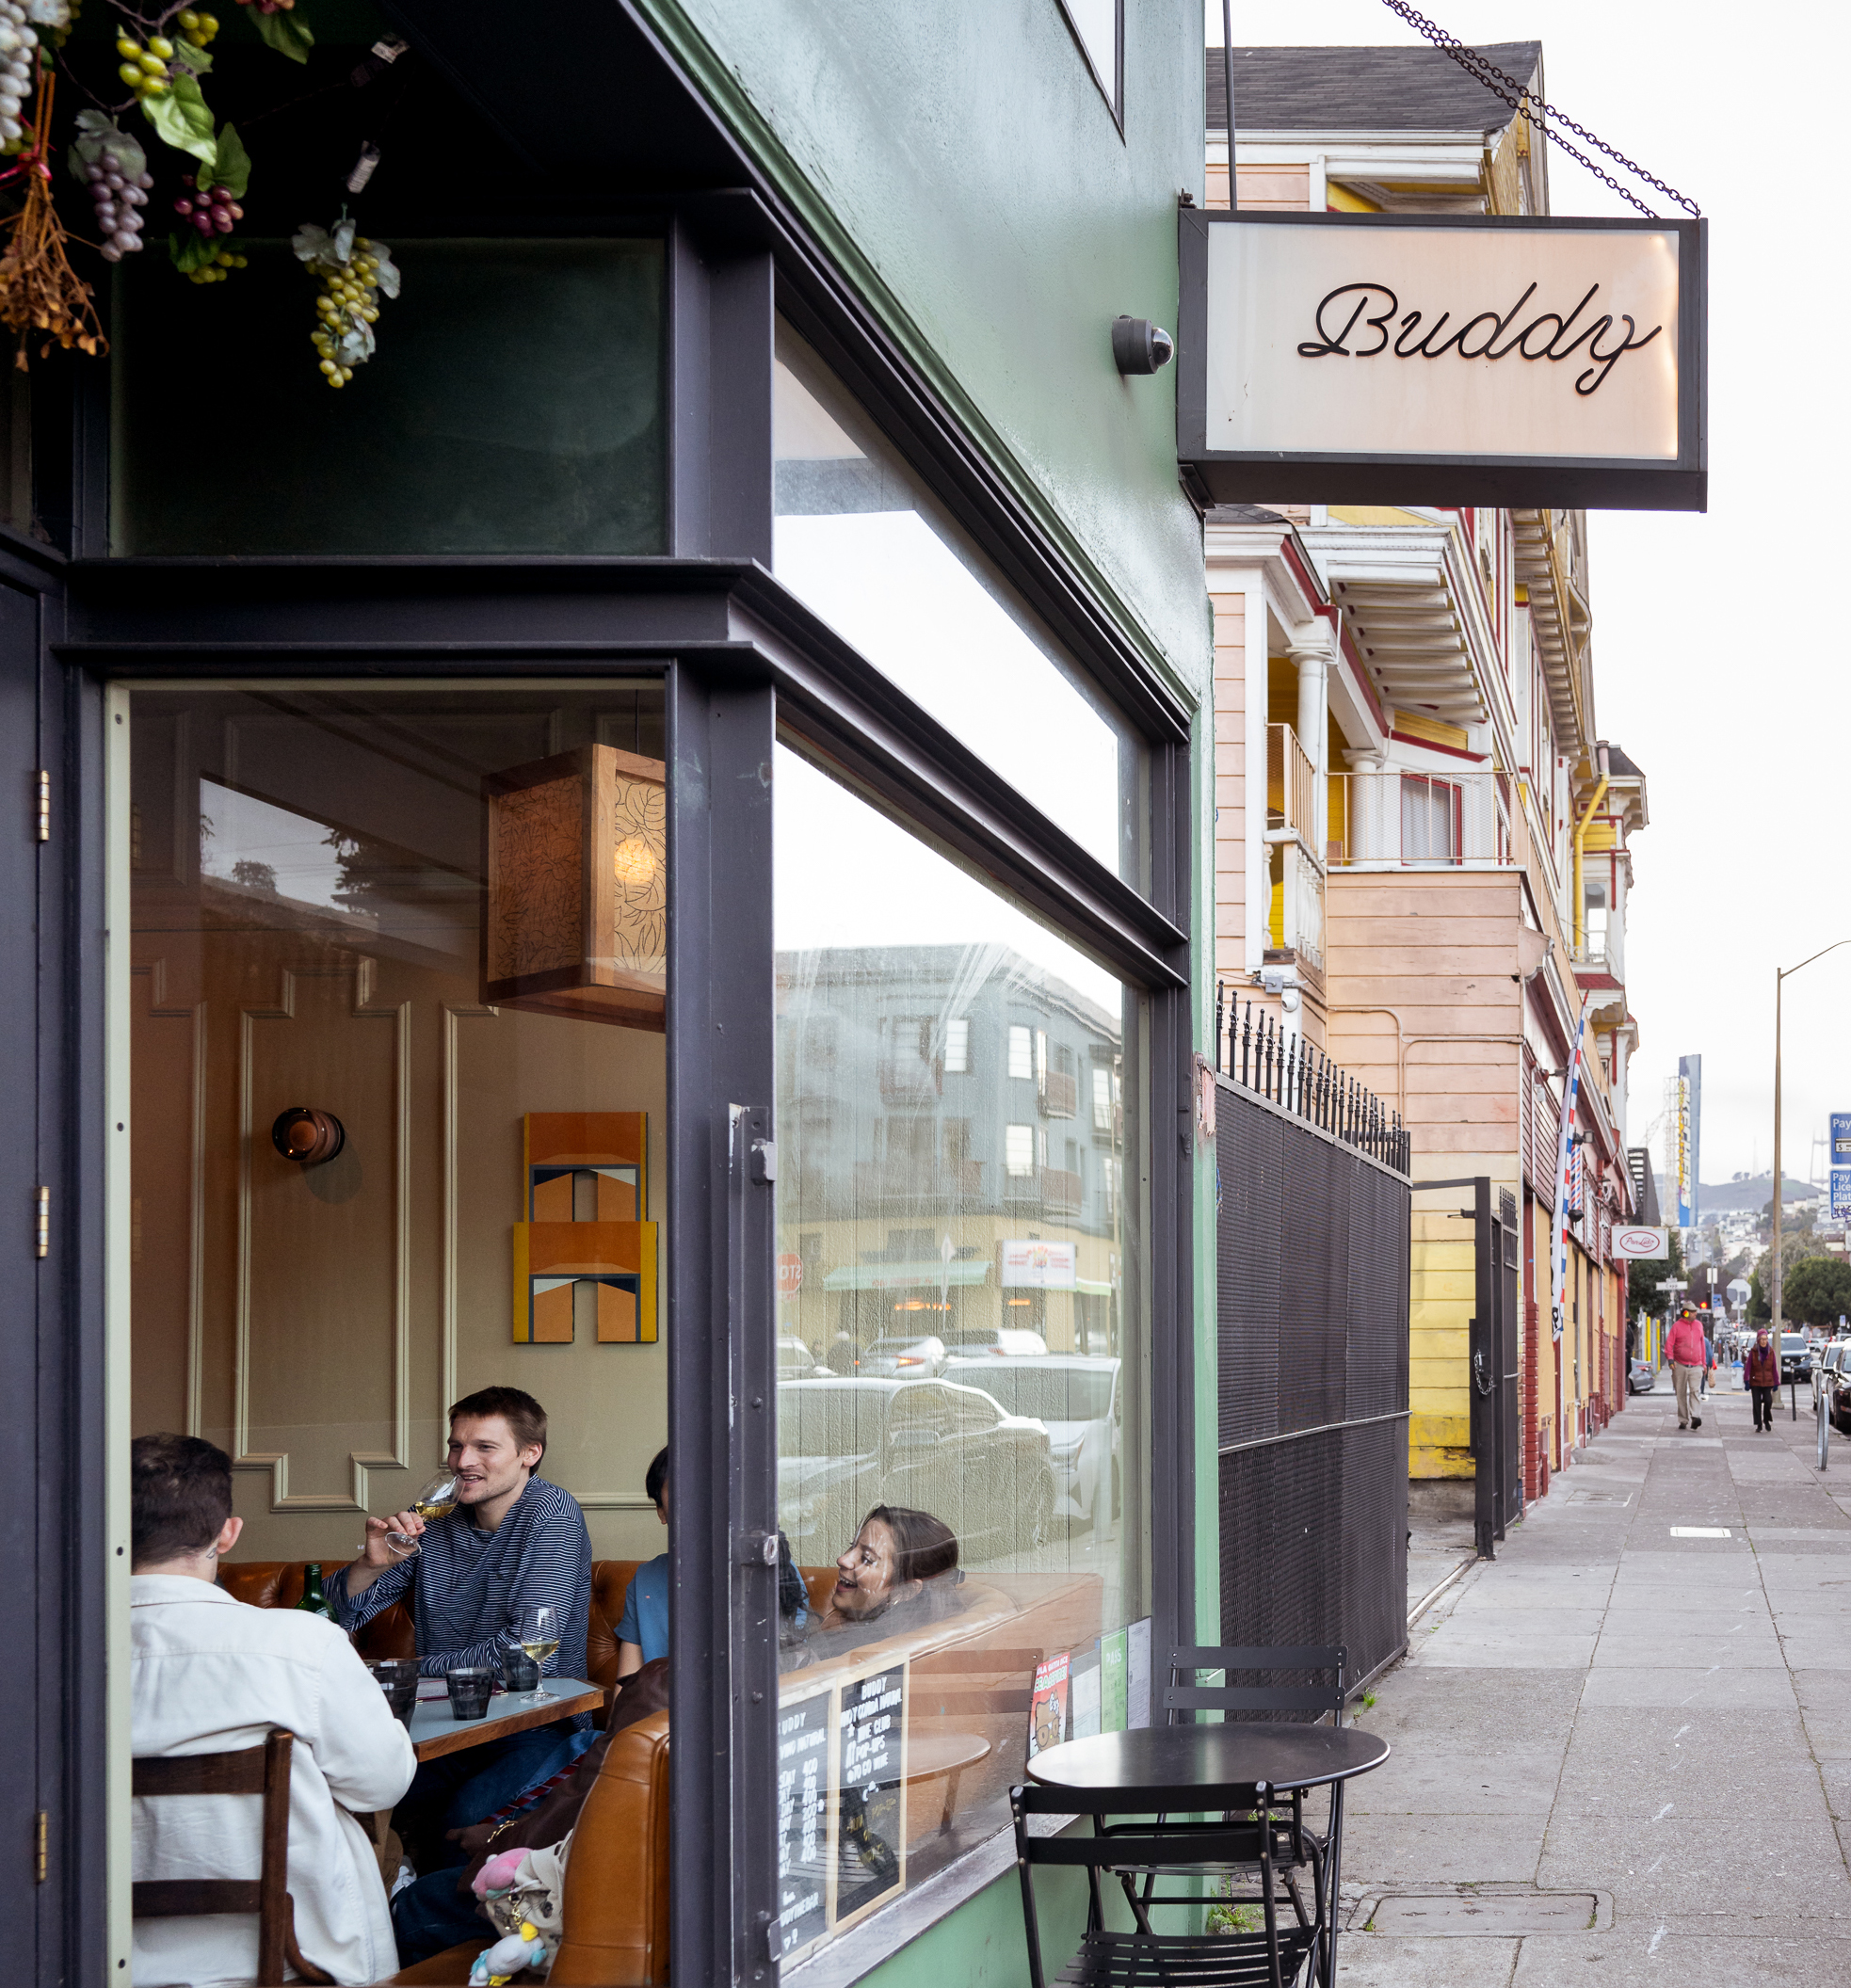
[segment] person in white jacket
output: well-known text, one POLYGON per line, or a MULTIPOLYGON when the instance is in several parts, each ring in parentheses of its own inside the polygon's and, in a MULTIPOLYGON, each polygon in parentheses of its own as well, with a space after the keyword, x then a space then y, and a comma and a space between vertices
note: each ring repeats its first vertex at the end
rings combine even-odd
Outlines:
MULTIPOLYGON (((301 1611, 248 1607, 216 1586, 218 1559, 234 1546, 243 1525, 232 1513, 230 1461, 222 1451, 199 1439, 165 1434, 137 1437, 132 1451, 131 1685, 133 1752, 137 1756, 171 1756, 233 1751, 261 1745, 272 1724, 293 1732, 288 1874, 296 1936, 304 1958, 342 1983, 381 1982, 398 1967, 387 1900, 373 1847, 350 1812, 388 1809, 404 1794, 417 1767, 410 1738, 344 1632, 329 1620, 301 1611)), ((260 1797, 140 1797, 133 1803, 134 1880, 254 1878, 261 1872, 260 1797)), ((143 1919, 134 1923, 134 1988, 222 1988, 254 1981, 259 1924, 252 1915, 143 1919)))

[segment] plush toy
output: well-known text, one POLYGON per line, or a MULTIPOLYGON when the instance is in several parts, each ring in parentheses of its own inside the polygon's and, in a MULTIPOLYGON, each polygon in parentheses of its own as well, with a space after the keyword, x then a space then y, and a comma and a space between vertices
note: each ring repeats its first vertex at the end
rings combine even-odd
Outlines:
POLYGON ((471 1884, 492 1926, 503 1936, 475 1961, 469 1978, 471 1988, 499 1988, 526 1968, 547 1974, 562 1934, 561 1906, 565 1863, 571 1841, 570 1836, 557 1845, 539 1850, 514 1849, 488 1858, 471 1884))
POLYGON ((472 1967, 469 1980, 472 1988, 500 1988, 524 1968, 539 1965, 546 1960, 549 1948, 531 1923, 523 1921, 517 1932, 500 1940, 477 1957, 472 1967))

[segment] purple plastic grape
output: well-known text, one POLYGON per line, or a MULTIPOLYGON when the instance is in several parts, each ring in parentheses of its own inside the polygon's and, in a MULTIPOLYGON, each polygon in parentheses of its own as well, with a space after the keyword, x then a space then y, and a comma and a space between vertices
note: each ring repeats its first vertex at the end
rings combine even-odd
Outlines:
POLYGON ((201 234, 208 236, 215 232, 213 220, 208 214, 196 214, 193 217, 193 223, 201 234))
POLYGON ((174 200, 174 212, 184 217, 189 217, 193 216, 194 210, 194 203, 188 199, 184 197, 174 200))
POLYGON ((145 191, 153 188, 155 183, 152 175, 144 171, 136 177, 135 183, 137 187, 145 191))
POLYGON ((105 184, 113 191, 121 191, 127 184, 119 171, 111 170, 105 176, 105 184))
POLYGON ((125 252, 137 248, 141 246, 138 234, 126 229, 114 233, 110 239, 119 250, 125 252))
POLYGON ((123 251, 112 243, 105 243, 100 251, 104 260, 112 264, 120 262, 121 258, 123 251))
POLYGON ((121 170, 121 161, 119 155, 112 151, 105 151, 100 156, 100 163, 105 171, 116 172, 121 170))

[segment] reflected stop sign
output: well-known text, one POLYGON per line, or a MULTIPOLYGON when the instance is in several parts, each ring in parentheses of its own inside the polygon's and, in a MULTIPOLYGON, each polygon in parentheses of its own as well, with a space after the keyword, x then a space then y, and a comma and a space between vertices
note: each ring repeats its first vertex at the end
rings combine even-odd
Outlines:
POLYGON ((804 1269, 801 1258, 794 1252, 780 1253, 777 1259, 777 1279, 778 1294, 781 1299, 794 1298, 797 1293, 803 1281, 804 1269))

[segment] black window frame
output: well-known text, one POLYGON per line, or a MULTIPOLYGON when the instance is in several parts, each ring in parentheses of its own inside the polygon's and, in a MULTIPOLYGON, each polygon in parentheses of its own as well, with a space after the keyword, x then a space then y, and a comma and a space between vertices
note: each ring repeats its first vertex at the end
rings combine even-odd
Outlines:
MULTIPOLYGON (((678 1975, 766 1985, 774 1900, 775 1581, 756 1545, 776 1529, 773 1041, 770 763, 781 734, 1065 931, 1148 997, 1151 1454, 1183 1461, 1150 1483, 1152 1605, 1159 1643, 1192 1641, 1195 1612, 1190 713, 847 284, 755 194, 726 191, 661 202, 669 273, 669 553, 656 557, 109 558, 82 556, 106 524, 106 441, 93 387, 77 393, 70 427, 76 557, 1 536, 0 688, 37 713, 31 755, 52 773, 52 839, 38 860, 36 921, 0 940, 0 972, 30 971, 38 989, 35 1148, 24 1169, 52 1186, 55 1242, 36 1275, 39 1533, 0 1547, 0 1570, 37 1593, 38 1808, 46 1813, 52 1888, 13 1900, 41 1926, 40 1978, 109 1979, 105 1763, 105 687, 184 680, 662 678, 669 760, 669 1438, 678 1461, 673 1596, 672 1936, 678 1975), (1149 744, 1149 892, 1143 896, 1039 813, 969 748, 898 691, 771 575, 771 401, 775 317, 784 313, 1149 744)), ((822 1952, 859 1970, 1001 1870, 991 1845, 822 1952)))

